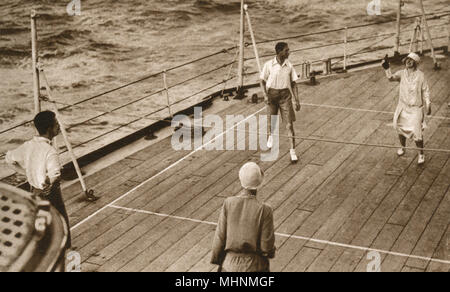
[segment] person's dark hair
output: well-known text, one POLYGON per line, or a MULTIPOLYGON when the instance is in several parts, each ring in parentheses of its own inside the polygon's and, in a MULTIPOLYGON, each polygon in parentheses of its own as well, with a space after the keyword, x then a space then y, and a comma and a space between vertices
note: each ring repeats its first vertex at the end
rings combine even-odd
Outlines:
POLYGON ((289 45, 285 42, 278 42, 275 47, 276 54, 280 53, 283 49, 287 47, 289 45))
POLYGON ((53 127, 55 122, 56 122, 56 116, 54 112, 50 111, 44 111, 37 114, 34 119, 34 124, 36 128, 40 135, 43 135, 47 133, 48 129, 52 128, 53 127))

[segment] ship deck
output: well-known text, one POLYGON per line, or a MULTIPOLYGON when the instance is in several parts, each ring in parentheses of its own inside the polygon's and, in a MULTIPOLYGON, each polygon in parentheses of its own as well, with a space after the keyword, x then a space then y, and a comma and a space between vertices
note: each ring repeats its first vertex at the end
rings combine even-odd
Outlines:
MULTIPOLYGON (((296 135, 318 140, 296 139, 296 150, 300 161, 296 164, 290 164, 287 138, 280 137, 280 155, 276 161, 260 162, 260 151, 211 151, 205 150, 173 151, 170 137, 161 139, 149 146, 89 175, 85 180, 101 199, 94 203, 85 202, 79 184, 70 184, 63 189, 63 196, 70 216, 73 246, 82 257, 82 271, 214 271, 218 267, 210 264, 212 241, 221 206, 225 198, 237 194, 241 189, 237 171, 247 161, 257 161, 265 171, 265 181, 257 196, 273 208, 277 250, 275 258, 271 260, 271 271, 366 271, 372 255, 371 251, 377 251, 381 257, 381 271, 450 271, 449 241, 450 237, 450 153, 435 151, 426 152, 426 163, 422 166, 417 165, 417 152, 410 150, 402 157, 398 157, 394 148, 360 145, 365 144, 398 145, 397 136, 391 125, 398 92, 398 83, 389 83, 382 69, 378 67, 322 78, 316 86, 298 84, 303 105, 295 123, 296 135), (340 144, 321 141, 320 139, 347 141, 353 144, 340 144)), ((426 57, 421 67, 425 73, 431 87, 434 118, 429 119, 425 137, 425 148, 450 149, 450 110, 447 106, 450 93, 450 74, 448 58, 440 59, 442 70, 434 72, 432 60, 426 57)), ((264 103, 252 104, 247 99, 239 101, 213 101, 222 105, 219 116, 242 114, 246 116, 264 114, 264 103)), ((283 125, 279 133, 286 134, 283 125)))

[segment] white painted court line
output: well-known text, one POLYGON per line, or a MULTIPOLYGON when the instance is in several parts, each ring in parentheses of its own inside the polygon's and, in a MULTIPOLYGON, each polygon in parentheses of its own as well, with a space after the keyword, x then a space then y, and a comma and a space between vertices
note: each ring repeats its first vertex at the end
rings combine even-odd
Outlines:
MULTIPOLYGON (((315 107, 319 107, 337 109, 348 110, 366 112, 376 113, 389 114, 394 114, 394 112, 386 111, 382 111, 366 109, 357 108, 345 107, 337 106, 322 104, 302 103, 300 104, 302 105, 315 107)), ((427 116, 427 118, 435 119, 450 120, 450 117, 436 116, 427 116)))
POLYGON ((262 111, 266 109, 265 104, 261 109, 248 116, 244 119, 237 123, 232 127, 226 130, 209 141, 205 143, 185 156, 175 162, 169 166, 153 176, 149 178, 132 189, 122 195, 110 203, 104 206, 87 217, 72 227, 71 230, 74 230, 99 213, 127 196, 157 177, 166 172, 186 159, 202 149, 209 144, 215 141, 215 140, 247 120, 252 117, 256 115, 262 111))
MULTIPOLYGON (((373 251, 385 254, 403 257, 417 259, 434 262, 446 264, 450 265, 450 261, 414 255, 395 252, 377 249, 359 246, 352 245, 329 241, 300 236, 281 233, 275 233, 275 235, 288 238, 293 238, 318 243, 335 246, 360 250, 365 251, 373 251)), ((117 206, 112 204, 107 206, 108 207, 127 211, 152 215, 187 221, 211 225, 217 225, 217 223, 195 219, 165 214, 142 210, 117 206)))

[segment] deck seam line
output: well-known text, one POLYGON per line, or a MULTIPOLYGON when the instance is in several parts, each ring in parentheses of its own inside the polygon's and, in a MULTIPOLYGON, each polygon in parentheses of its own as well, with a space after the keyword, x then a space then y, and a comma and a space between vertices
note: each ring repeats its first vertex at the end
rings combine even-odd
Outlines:
POLYGON ((72 227, 71 232, 99 213, 124 198, 150 181, 159 176, 180 163, 197 152, 203 149, 206 145, 210 144, 216 140, 217 138, 221 137, 226 133, 233 129, 250 118, 256 115, 266 108, 265 104, 263 107, 252 114, 248 116, 244 119, 235 124, 234 126, 224 131, 219 135, 215 136, 214 138, 207 142, 203 144, 199 147, 180 159, 170 165, 164 169, 135 187, 119 197, 110 203, 104 206, 87 217, 72 227))
MULTIPOLYGON (((302 103, 301 103, 301 105, 316 107, 330 108, 335 109, 339 109, 356 111, 367 112, 375 113, 390 114, 394 114, 394 112, 387 111, 383 111, 357 108, 345 107, 338 106, 323 104, 302 103)), ((427 118, 434 119, 450 120, 450 117, 436 116, 427 116, 427 118)))
MULTIPOLYGON (((345 248, 349 248, 361 250, 366 251, 373 251, 385 254, 403 257, 412 258, 433 262, 436 262, 450 265, 450 261, 408 254, 371 248, 352 245, 329 241, 300 236, 296 235, 292 235, 283 233, 276 233, 274 234, 283 237, 291 238, 309 241, 319 243, 331 245, 345 248)), ((213 225, 217 225, 217 223, 207 221, 184 217, 166 214, 158 213, 150 211, 136 209, 118 206, 111 204, 105 207, 107 207, 145 214, 152 215, 182 220, 205 224, 213 225)))

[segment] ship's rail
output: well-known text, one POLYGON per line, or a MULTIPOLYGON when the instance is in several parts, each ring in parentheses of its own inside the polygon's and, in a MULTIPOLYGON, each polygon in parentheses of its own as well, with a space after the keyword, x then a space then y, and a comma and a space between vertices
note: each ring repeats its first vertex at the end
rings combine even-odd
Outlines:
MULTIPOLYGON (((66 129, 70 130, 88 124, 94 120, 112 113, 126 116, 130 120, 78 143, 72 147, 76 148, 108 135, 138 121, 145 120, 170 122, 171 114, 186 108, 186 103, 191 106, 200 100, 210 97, 222 95, 230 81, 238 78, 231 74, 233 66, 237 61, 238 46, 232 46, 158 72, 150 74, 138 79, 72 103, 65 103, 58 100, 53 102, 60 106, 59 111, 63 113, 74 108, 81 110, 87 108, 88 104, 106 96, 110 100, 113 93, 121 92, 132 87, 141 85, 145 95, 121 104, 115 105, 108 109, 95 109, 96 114, 70 124, 66 129), (139 103, 166 94, 167 104, 156 104, 150 112, 140 113, 140 111, 127 110, 126 114, 119 111, 131 106, 139 106, 139 103), (166 79, 169 73, 174 75, 174 82, 167 86, 166 79), (165 79, 162 88, 154 85, 161 82, 161 78, 165 79), (191 77, 183 78, 189 71, 193 71, 191 77), (208 68, 198 75, 199 68, 208 68), (153 117, 159 113, 163 113, 164 117, 153 117), (178 97, 171 100, 169 94, 178 97), (157 88, 148 92, 148 87, 157 88)), ((306 63, 313 65, 322 63, 324 59, 337 60, 333 65, 339 64, 343 59, 374 52, 385 53, 394 47, 390 45, 382 45, 381 43, 394 36, 395 32, 387 32, 356 38, 345 39, 341 37, 343 32, 370 27, 372 28, 396 22, 393 20, 379 22, 345 27, 258 41, 258 49, 262 51, 261 58, 273 57, 273 44, 278 41, 287 40, 298 40, 327 34, 331 36, 327 39, 342 39, 337 41, 305 47, 290 46, 292 53, 299 52, 307 52, 320 49, 328 49, 333 47, 359 43, 369 40, 376 40, 371 45, 355 48, 345 48, 346 52, 339 54, 323 54, 324 58, 307 61, 307 55, 303 56, 299 63, 298 58, 293 62, 294 66, 302 65, 302 73, 306 63)), ((436 22, 428 27, 432 28, 441 28, 449 23, 450 11, 428 13, 426 17, 428 22, 436 22)), ((244 59, 247 71, 243 74, 249 80, 257 81, 257 72, 251 69, 251 62, 256 57, 248 57, 244 59)), ((406 29, 402 29, 403 34, 411 32, 415 29, 409 28, 413 20, 422 15, 413 15, 401 18, 406 29)), ((33 120, 27 120, 18 124, 0 130, 0 136, 22 127, 27 127, 33 120)), ((448 34, 434 36, 433 40, 447 38, 447 47, 449 38, 448 34)), ((411 39, 406 39, 399 45, 403 47, 410 44, 411 39)), ((379 56, 372 57, 372 61, 379 60, 379 56)), ((245 43, 246 49, 253 45, 249 43, 245 43)), ((60 153, 66 153, 67 149, 62 148, 60 153)), ((1 153, 0 158, 4 157, 5 153, 1 153)), ((227 91, 234 90, 231 86, 227 91)), ((338 66, 332 70, 339 70, 338 66)), ((119 100, 112 99, 113 103, 119 100)))

